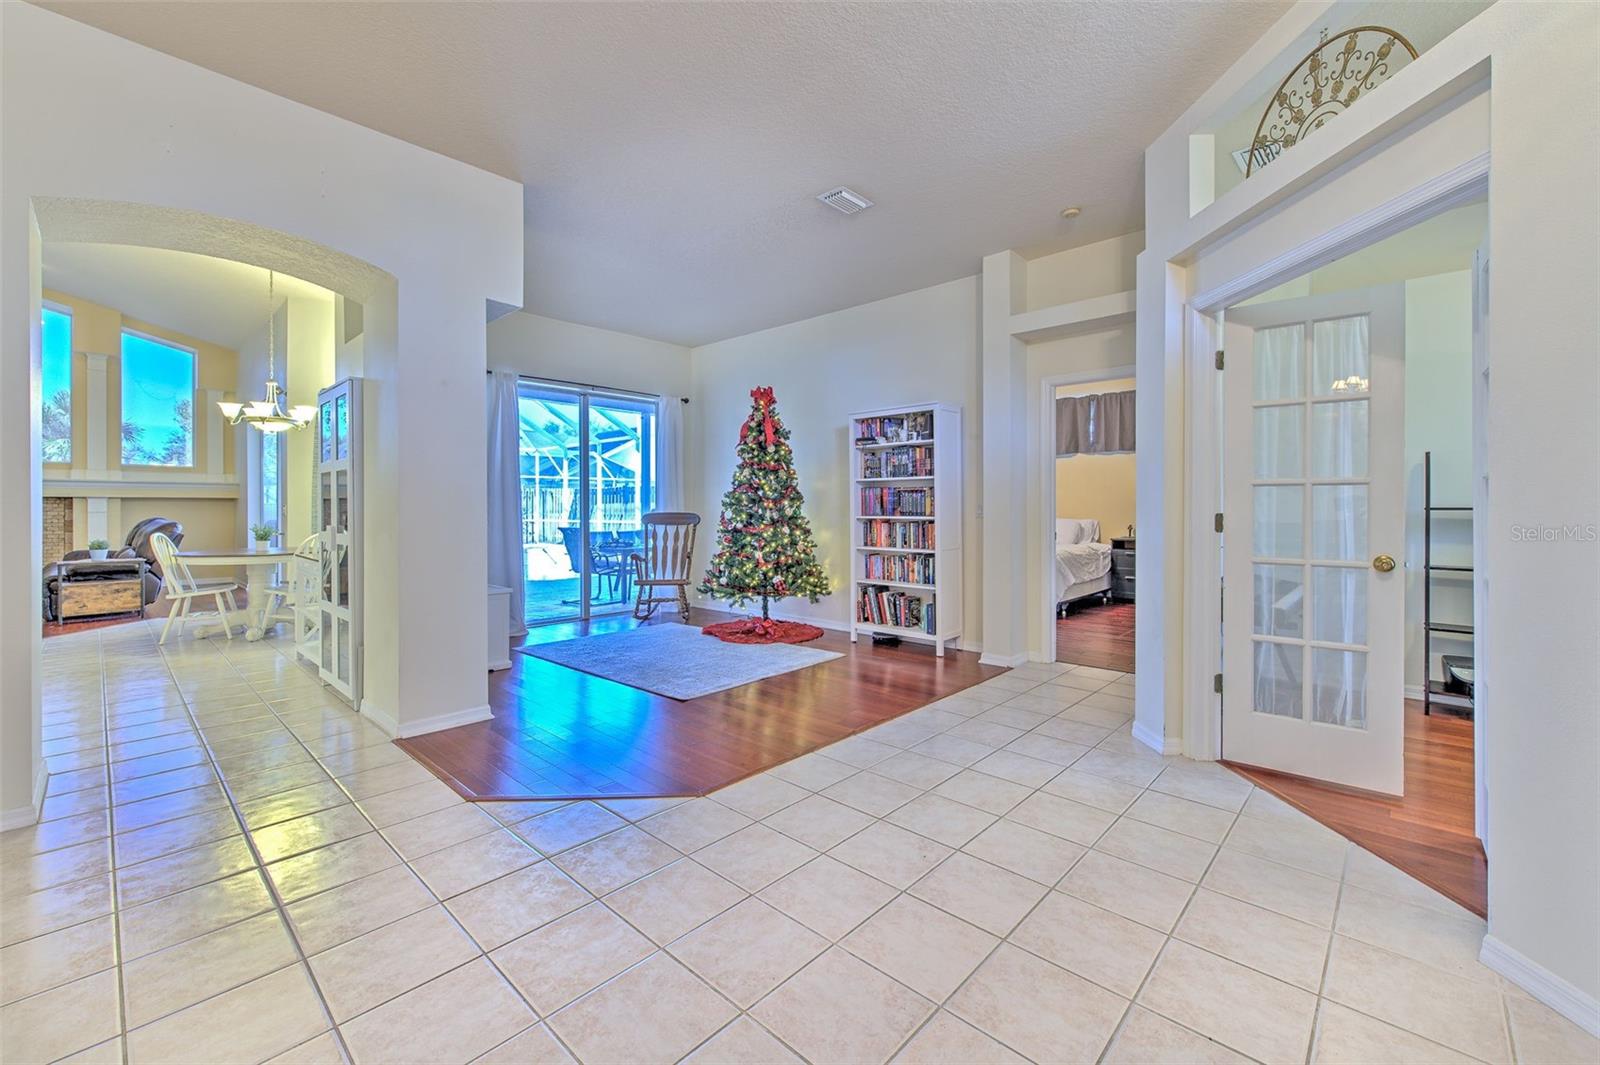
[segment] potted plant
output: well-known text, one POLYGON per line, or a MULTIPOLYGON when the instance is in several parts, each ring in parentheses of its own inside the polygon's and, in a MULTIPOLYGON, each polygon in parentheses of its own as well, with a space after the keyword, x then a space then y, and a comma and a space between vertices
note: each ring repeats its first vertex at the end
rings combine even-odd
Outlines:
POLYGON ((267 523, 252 523, 249 528, 251 533, 253 550, 259 552, 269 550, 271 546, 271 542, 276 533, 275 527, 267 523))
POLYGON ((108 556, 110 544, 107 540, 97 538, 89 541, 87 546, 90 558, 94 560, 105 560, 108 556))

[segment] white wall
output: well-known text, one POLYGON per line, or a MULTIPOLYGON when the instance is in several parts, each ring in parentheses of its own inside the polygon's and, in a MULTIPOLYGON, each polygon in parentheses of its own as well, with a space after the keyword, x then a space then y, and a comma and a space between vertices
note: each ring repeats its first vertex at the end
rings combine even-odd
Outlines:
POLYGON ((366 472, 366 708, 389 727, 410 732, 487 714, 483 612, 485 460, 482 438, 486 300, 520 303, 523 265, 522 186, 25 4, 0 4, 0 120, 7 148, 0 162, 0 348, 14 356, 0 360, 0 670, 0 818, 28 817, 40 762, 37 585, 39 569, 38 351, 39 241, 68 239, 165 246, 257 263, 368 301, 364 365, 373 383, 366 472), (459 578, 447 582, 416 581, 450 557, 459 578))
POLYGON ((518 311, 498 318, 488 326, 488 361, 491 368, 512 370, 531 377, 664 395, 688 396, 691 388, 690 349, 683 346, 604 329, 585 326, 518 311))
MULTIPOLYGON (((1469 269, 1405 282, 1405 455, 1407 512, 1406 527, 1406 639, 1405 682, 1408 692, 1420 693, 1424 680, 1422 656, 1423 582, 1423 454, 1432 451, 1433 495, 1435 506, 1470 506, 1472 497, 1472 401, 1471 274, 1469 269)), ((1435 515, 1432 541, 1437 565, 1472 565, 1472 522, 1469 514, 1435 515)), ((1472 575, 1441 574, 1432 579, 1434 616, 1440 621, 1472 623, 1472 575)), ((1437 663, 1441 653, 1473 655, 1471 641, 1454 640, 1435 632, 1429 666, 1434 677, 1443 677, 1437 663)))
MULTIPOLYGON (((967 278, 694 349, 691 411, 696 427, 691 457, 691 506, 714 524, 734 469, 736 433, 750 409, 749 391, 756 386, 773 386, 780 416, 790 430, 800 486, 821 556, 833 584, 833 594, 814 605, 802 600, 784 600, 777 612, 841 628, 850 620, 850 550, 849 415, 858 410, 941 401, 962 407, 965 442, 963 489, 964 647, 981 642, 978 416, 978 278, 967 278)), ((712 537, 700 537, 697 567, 709 557, 712 537)))
MULTIPOLYGON (((1600 618, 1600 555, 1592 532, 1599 509, 1600 316, 1593 294, 1600 289, 1600 206, 1593 192, 1600 165, 1600 85, 1591 52, 1600 32, 1600 6, 1497 3, 1425 54, 1366 101, 1189 219, 1187 134, 1299 34, 1321 25, 1331 5, 1296 6, 1146 153, 1147 250, 1140 263, 1139 379, 1141 446, 1150 444, 1151 414, 1183 431, 1184 381, 1202 366, 1184 361, 1183 302, 1232 272, 1262 265, 1316 235, 1410 189, 1469 154, 1491 147, 1488 303, 1487 519, 1483 524, 1486 590, 1480 611, 1492 624, 1478 658, 1489 806, 1489 928, 1483 959, 1592 1031, 1600 1030, 1600 798, 1593 769, 1600 761, 1596 658, 1600 618), (1466 89, 1478 93, 1463 104, 1446 106, 1466 89), (1552 98, 1568 102, 1559 117, 1549 110, 1552 98)), ((1183 637, 1183 554, 1148 551, 1152 532, 1173 541, 1191 527, 1183 508, 1181 439, 1140 453, 1141 589, 1137 653, 1144 664, 1183 637)), ((1148 687, 1141 669, 1136 718, 1144 728, 1182 725, 1183 689, 1148 687)))

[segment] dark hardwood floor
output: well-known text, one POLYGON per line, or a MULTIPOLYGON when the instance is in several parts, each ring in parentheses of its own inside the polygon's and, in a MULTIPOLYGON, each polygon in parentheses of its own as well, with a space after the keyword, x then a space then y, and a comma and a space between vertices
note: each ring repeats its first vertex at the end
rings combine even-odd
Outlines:
POLYGON ((1103 604, 1097 600, 1071 607, 1067 616, 1056 618, 1056 661, 1127 672, 1134 672, 1134 632, 1135 604, 1122 602, 1103 604))
POLYGON ((1399 798, 1351 789, 1264 769, 1225 762, 1231 769, 1482 917, 1486 915, 1487 868, 1483 848, 1474 834, 1474 776, 1472 720, 1440 712, 1424 717, 1420 701, 1406 701, 1405 794, 1399 798))
MULTIPOLYGON (((513 651, 511 669, 492 674, 489 683, 494 719, 398 742, 467 799, 540 799, 701 795, 897 716, 1005 671, 979 665, 977 653, 951 652, 939 660, 930 646, 908 641, 895 648, 849 643, 848 634, 830 631, 810 645, 840 652, 844 657, 696 699, 680 702, 513 651)), ((584 622, 536 626, 522 642, 552 641, 632 627, 638 623, 626 614, 584 622)), ((697 624, 731 619, 736 615, 696 609, 690 619, 697 624)), ((651 623, 678 624, 675 613, 651 623)))

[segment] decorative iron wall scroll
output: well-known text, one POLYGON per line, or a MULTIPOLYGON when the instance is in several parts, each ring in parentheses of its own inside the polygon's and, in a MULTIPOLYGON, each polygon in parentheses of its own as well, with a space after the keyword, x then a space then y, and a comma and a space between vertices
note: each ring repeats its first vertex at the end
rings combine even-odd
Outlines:
POLYGON ((1323 39, 1285 78, 1265 109, 1254 136, 1246 166, 1246 177, 1321 127, 1418 55, 1411 43, 1397 31, 1381 26, 1360 26, 1323 39), (1396 54, 1397 44, 1404 50, 1396 54))

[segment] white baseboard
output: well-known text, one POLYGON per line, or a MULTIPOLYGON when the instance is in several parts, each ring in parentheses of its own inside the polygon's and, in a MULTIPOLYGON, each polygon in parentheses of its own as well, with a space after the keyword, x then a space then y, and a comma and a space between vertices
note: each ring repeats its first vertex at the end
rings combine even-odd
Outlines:
POLYGON ((1153 733, 1136 720, 1132 724, 1131 731, 1133 738, 1162 756, 1173 756, 1181 753, 1181 740, 1174 737, 1167 737, 1153 733))
POLYGON ((488 663, 487 672, 494 672, 510 669, 513 663, 509 656, 499 661, 492 660, 488 663))
POLYGON ((1025 652, 1009 655, 994 655, 987 653, 982 654, 979 661, 981 665, 1001 666, 1008 668, 1012 668, 1026 664, 1029 655, 1025 652))
POLYGON ((1518 986, 1530 995, 1596 1037, 1600 1039, 1600 1002, 1555 973, 1551 972, 1491 935, 1484 935, 1479 956, 1480 962, 1518 986))
POLYGON ((486 704, 432 716, 400 724, 393 713, 375 704, 370 700, 363 699, 360 712, 392 739, 408 738, 490 719, 494 716, 491 707, 486 704))
POLYGON ((42 806, 47 788, 49 774, 42 758, 36 767, 33 783, 30 805, 11 809, 0 813, 0 831, 26 827, 37 823, 42 811, 42 806))
POLYGON ((394 714, 381 707, 369 698, 362 697, 357 711, 391 738, 397 738, 398 723, 394 714))
POLYGON ((1423 689, 1419 686, 1414 686, 1408 685, 1404 687, 1404 698, 1412 700, 1421 700, 1423 697, 1423 689))

